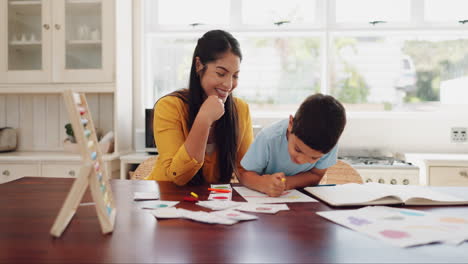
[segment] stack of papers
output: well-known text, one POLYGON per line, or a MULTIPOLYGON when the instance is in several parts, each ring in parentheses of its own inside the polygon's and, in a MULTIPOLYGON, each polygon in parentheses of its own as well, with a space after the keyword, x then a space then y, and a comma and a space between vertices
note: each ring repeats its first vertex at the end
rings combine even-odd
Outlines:
POLYGON ((143 202, 143 205, 139 208, 145 209, 149 209, 153 210, 163 208, 173 207, 179 203, 178 201, 149 201, 147 202, 143 202))
POLYGON ((440 215, 423 211, 389 207, 383 206, 369 206, 360 209, 317 212, 317 214, 334 222, 354 230, 398 247, 409 247, 437 242, 455 245, 459 244, 468 239, 468 216, 456 216, 440 215))
POLYGON ((284 210, 289 210, 289 207, 285 204, 267 204, 249 203, 245 203, 240 206, 233 209, 235 209, 241 211, 253 212, 258 213, 262 213, 275 214, 279 211, 284 210))
POLYGON ((182 218, 189 219, 195 221, 212 224, 218 224, 231 225, 236 223, 240 221, 249 220, 254 220, 258 218, 257 216, 245 214, 237 211, 227 210, 211 212, 197 211, 193 211, 177 208, 171 207, 173 208, 166 208, 155 210, 150 211, 157 219, 164 218, 182 218))
POLYGON ((282 210, 289 210, 289 207, 285 204, 272 204, 250 203, 246 202, 224 201, 201 201, 197 203, 197 205, 214 210, 222 210, 231 209, 241 211, 253 212, 258 213, 263 213, 274 214, 282 210))
POLYGON ((155 192, 135 192, 134 195, 134 201, 139 201, 154 200, 158 200, 159 198, 159 193, 155 192))
POLYGON ((203 207, 208 208, 212 210, 224 210, 232 208, 237 207, 244 203, 245 202, 227 201, 218 201, 212 200, 214 201, 200 201, 196 203, 198 205, 203 207))
POLYGON ((230 192, 225 192, 221 193, 219 192, 211 191, 209 195, 208 200, 217 201, 231 201, 232 199, 232 189, 230 184, 211 184, 211 188, 214 189, 224 190, 230 192))

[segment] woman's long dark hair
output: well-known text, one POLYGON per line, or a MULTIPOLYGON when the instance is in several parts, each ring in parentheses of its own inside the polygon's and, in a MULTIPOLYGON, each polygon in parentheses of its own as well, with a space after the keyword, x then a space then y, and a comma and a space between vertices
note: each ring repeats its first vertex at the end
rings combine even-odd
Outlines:
MULTIPOLYGON (((169 95, 180 97, 189 107, 187 124, 190 130, 202 104, 207 97, 201 85, 200 77, 204 74, 206 67, 198 74, 196 68, 196 57, 199 57, 201 63, 205 65, 218 59, 226 52, 231 52, 242 60, 242 56, 239 43, 230 33, 220 30, 213 30, 204 34, 198 41, 193 55, 188 90, 177 91, 169 95)), ((215 122, 214 132, 215 134, 215 142, 218 152, 218 158, 220 182, 229 183, 233 172, 237 174, 236 165, 236 159, 238 140, 238 119, 236 106, 231 93, 224 104, 225 112, 223 116, 215 122)), ((188 184, 191 185, 199 185, 204 183, 204 178, 201 168, 188 184)))

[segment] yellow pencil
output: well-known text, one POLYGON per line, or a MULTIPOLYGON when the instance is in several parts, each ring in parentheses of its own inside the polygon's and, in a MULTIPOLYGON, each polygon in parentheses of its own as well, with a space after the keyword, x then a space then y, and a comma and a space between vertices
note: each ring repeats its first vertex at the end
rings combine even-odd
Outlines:
POLYGON ((196 193, 192 192, 190 193, 193 197, 198 198, 199 197, 196 193))

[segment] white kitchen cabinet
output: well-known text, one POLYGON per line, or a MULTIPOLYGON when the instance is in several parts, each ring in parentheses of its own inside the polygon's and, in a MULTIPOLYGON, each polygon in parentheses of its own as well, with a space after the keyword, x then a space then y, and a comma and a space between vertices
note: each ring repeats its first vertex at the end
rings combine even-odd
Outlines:
POLYGON ((81 165, 79 162, 71 163, 67 162, 63 163, 56 162, 52 162, 50 163, 46 163, 42 164, 41 169, 41 176, 53 177, 68 178, 74 178, 78 176, 81 165))
POLYGON ((18 149, 14 152, 0 153, 0 163, 9 165, 18 164, 34 164, 36 171, 20 172, 20 176, 67 177, 74 173, 66 168, 70 165, 74 170, 75 175, 79 174, 74 165, 80 163, 80 154, 72 154, 64 150, 63 142, 65 135, 64 124, 69 122, 61 94, 66 89, 85 93, 89 101, 94 123, 103 134, 114 131, 114 152, 104 155, 105 165, 112 177, 118 178, 120 166, 119 156, 129 152, 132 147, 133 58, 132 37, 132 0, 0 0, 0 127, 8 126, 17 129, 19 142, 18 149))
POLYGON ((21 178, 25 176, 34 176, 39 174, 39 164, 32 162, 20 163, 22 162, 16 163, 1 163, 0 161, 0 184, 3 183, 15 180, 21 178))
POLYGON ((419 165, 421 172, 421 179, 423 180, 422 184, 433 186, 468 186, 468 155, 464 154, 431 154, 411 153, 409 154, 405 154, 406 160, 419 165))
MULTIPOLYGON (((73 178, 77 177, 82 166, 80 154, 55 152, 11 152, 9 153, 0 153, 0 184, 18 179, 19 178, 30 176, 50 177, 73 178)), ((118 154, 105 154, 103 157, 104 165, 111 178, 119 178, 120 161, 118 154)))
POLYGON ((0 0, 0 59, 0 83, 39 83, 112 82, 114 78, 114 24, 114 0, 0 0))
POLYGON ((458 166, 451 167, 437 166, 429 166, 429 181, 430 185, 441 186, 468 186, 468 161, 466 166, 462 167, 458 166))

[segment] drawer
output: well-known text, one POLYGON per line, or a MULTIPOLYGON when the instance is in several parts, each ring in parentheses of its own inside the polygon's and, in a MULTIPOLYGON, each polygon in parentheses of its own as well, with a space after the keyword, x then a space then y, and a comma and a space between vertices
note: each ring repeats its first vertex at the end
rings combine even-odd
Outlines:
POLYGON ((428 174, 429 181, 429 185, 434 186, 468 186, 468 167, 453 167, 433 166, 429 166, 429 176, 428 174))
POLYGON ((33 163, 16 163, 18 164, 12 163, 14 164, 8 163, 0 163, 0 183, 3 183, 27 176, 40 176, 39 164, 33 163))
POLYGON ((81 166, 81 164, 79 163, 44 163, 46 164, 42 164, 41 176, 46 177, 54 177, 69 178, 73 178, 78 177, 81 166))

